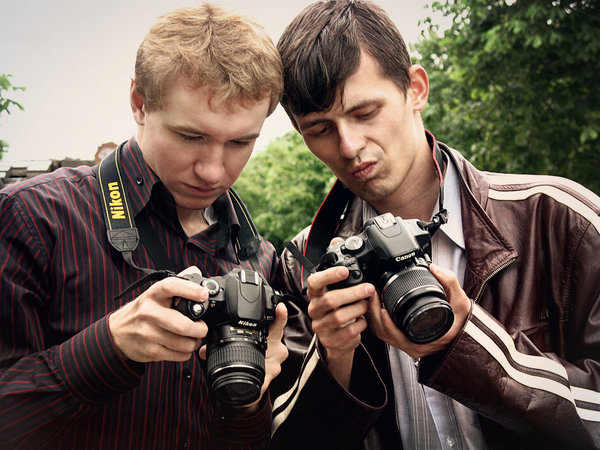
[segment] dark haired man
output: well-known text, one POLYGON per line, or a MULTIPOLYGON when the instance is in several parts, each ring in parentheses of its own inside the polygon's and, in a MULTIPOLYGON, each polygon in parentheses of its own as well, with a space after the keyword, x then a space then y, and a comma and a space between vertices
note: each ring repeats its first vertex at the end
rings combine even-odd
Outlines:
POLYGON ((400 331, 381 302, 376 286, 367 282, 336 290, 327 287, 348 277, 348 268, 335 267, 312 274, 300 265, 301 256, 285 250, 280 265, 279 282, 299 299, 292 305, 284 340, 291 354, 276 385, 280 395, 274 400, 274 441, 283 448, 404 448, 408 449, 467 448, 586 448, 600 445, 600 199, 584 188, 568 180, 551 177, 482 173, 423 128, 421 114, 430 93, 426 70, 411 63, 400 33, 382 9, 368 1, 335 0, 314 3, 301 12, 286 29, 277 45, 283 60, 285 85, 282 104, 310 149, 339 179, 310 226, 293 240, 314 265, 333 236, 346 238, 360 233, 366 220, 385 213, 434 224, 448 222, 432 233, 432 273, 444 288, 455 318, 450 330, 432 342, 416 344, 400 331), (348 205, 342 216, 335 208, 341 197, 348 205))

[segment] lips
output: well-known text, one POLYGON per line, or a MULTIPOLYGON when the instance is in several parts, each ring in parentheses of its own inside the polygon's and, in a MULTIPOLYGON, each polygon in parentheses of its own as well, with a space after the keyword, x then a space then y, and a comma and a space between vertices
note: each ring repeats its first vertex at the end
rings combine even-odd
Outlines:
POLYGON ((375 163, 362 163, 361 165, 355 168, 351 171, 351 175, 356 178, 362 180, 368 178, 372 173, 375 167, 375 163))
POLYGON ((198 197, 209 197, 213 196, 220 191, 219 190, 219 189, 215 187, 216 188, 202 187, 198 187, 186 184, 185 186, 189 192, 198 197))

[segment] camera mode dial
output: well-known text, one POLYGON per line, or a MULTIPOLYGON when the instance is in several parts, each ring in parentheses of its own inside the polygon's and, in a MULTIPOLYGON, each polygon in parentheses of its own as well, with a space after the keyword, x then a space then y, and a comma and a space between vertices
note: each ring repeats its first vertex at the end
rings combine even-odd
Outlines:
POLYGON ((201 285, 207 289, 210 296, 213 296, 219 293, 220 287, 218 283, 215 280, 211 279, 206 279, 202 281, 201 285))
POLYGON ((362 249, 363 245, 364 247, 364 242, 362 238, 358 236, 354 236, 350 237, 344 241, 344 248, 349 252, 357 252, 362 249))

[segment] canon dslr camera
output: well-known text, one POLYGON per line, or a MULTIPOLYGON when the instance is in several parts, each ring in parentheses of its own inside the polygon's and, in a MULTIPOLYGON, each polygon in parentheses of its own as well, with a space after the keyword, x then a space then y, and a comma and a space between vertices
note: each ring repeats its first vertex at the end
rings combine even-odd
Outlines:
POLYGON ((194 321, 201 320, 205 321, 210 329, 207 338, 207 377, 209 386, 221 401, 228 404, 238 406, 250 404, 259 398, 265 374, 265 354, 267 346, 268 326, 275 318, 275 308, 281 299, 280 295, 264 282, 257 272, 237 268, 225 275, 206 278, 198 274, 190 274, 183 277, 207 288, 210 296, 206 302, 197 302, 186 299, 174 299, 173 307, 194 321))
POLYGON ((419 344, 431 342, 443 336, 450 328, 454 320, 454 316, 442 287, 427 267, 431 261, 431 240, 429 232, 422 228, 423 223, 415 219, 405 220, 387 213, 366 221, 363 232, 344 241, 328 247, 316 270, 322 270, 336 266, 346 266, 350 272, 348 278, 329 286, 334 289, 347 287, 366 282, 373 283, 379 292, 384 306, 391 316, 397 327, 412 341, 419 344))

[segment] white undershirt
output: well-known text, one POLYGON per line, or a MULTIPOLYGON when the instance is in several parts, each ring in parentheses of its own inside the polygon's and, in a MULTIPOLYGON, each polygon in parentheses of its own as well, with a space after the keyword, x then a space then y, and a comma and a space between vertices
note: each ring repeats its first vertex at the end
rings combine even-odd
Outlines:
MULTIPOLYGON (((396 409, 404 448, 417 450, 442 449, 447 450, 484 448, 483 439, 476 415, 473 411, 447 396, 417 382, 417 372, 411 358, 405 353, 390 346, 389 353, 395 392, 396 409), (430 409, 417 414, 419 405, 426 406, 430 409), (439 438, 439 442, 434 438, 436 431, 439 438)), ((463 233, 458 175, 452 163, 448 163, 446 170, 444 184, 444 207, 448 212, 448 222, 440 227, 432 239, 432 261, 442 267, 453 270, 462 286, 467 260, 463 233)), ((365 202, 363 210, 363 220, 373 217, 378 213, 365 202)), ((432 216, 439 211, 437 207, 432 216)))

